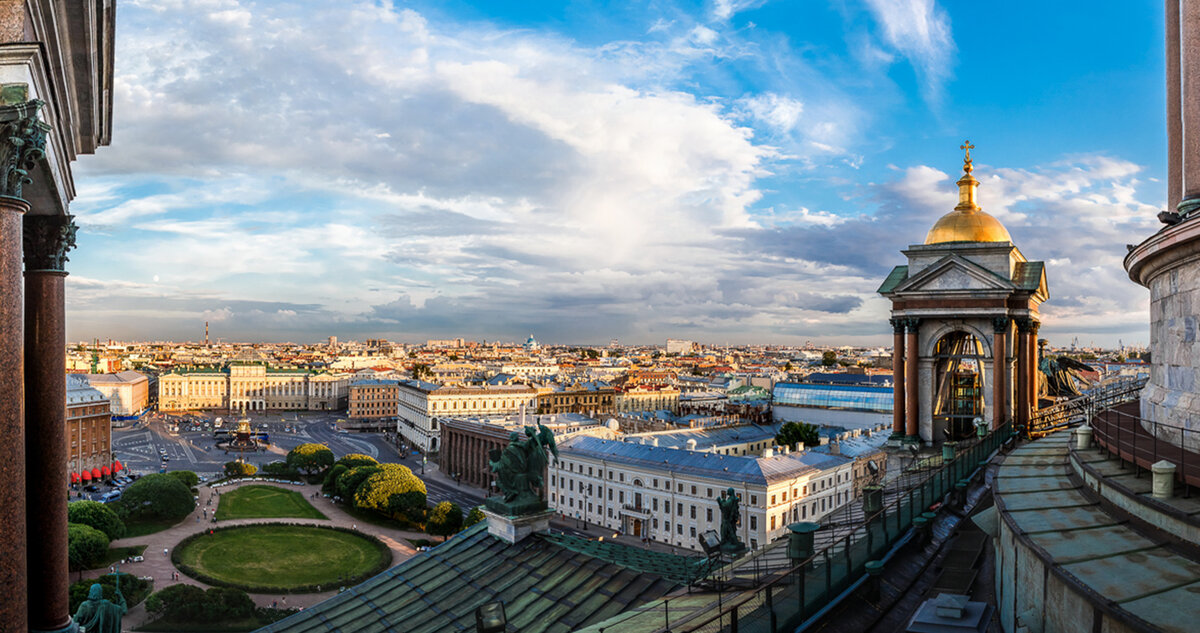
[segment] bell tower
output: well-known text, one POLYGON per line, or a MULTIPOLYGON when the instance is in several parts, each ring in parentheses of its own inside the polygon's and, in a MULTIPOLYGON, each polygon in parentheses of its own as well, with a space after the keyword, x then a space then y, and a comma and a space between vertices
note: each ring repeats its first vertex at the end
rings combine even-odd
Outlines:
POLYGON ((893 440, 933 444, 974 434, 976 418, 995 428, 1012 419, 1019 427, 1027 424, 1036 404, 1037 332, 1040 325, 1039 305, 1049 298, 1043 261, 1027 261, 999 220, 984 212, 975 199, 979 182, 974 176, 969 140, 960 147, 966 151, 957 206, 934 224, 923 242, 902 251, 909 263, 894 268, 877 291, 892 302, 894 397, 893 440))

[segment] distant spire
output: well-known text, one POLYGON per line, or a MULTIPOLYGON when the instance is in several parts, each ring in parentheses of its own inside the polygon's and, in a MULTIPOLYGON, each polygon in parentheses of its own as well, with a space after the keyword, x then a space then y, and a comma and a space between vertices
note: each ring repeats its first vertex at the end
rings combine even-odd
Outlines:
POLYGON ((968 139, 959 148, 965 150, 965 155, 963 168, 964 174, 956 183, 959 187, 960 191, 960 198, 955 210, 971 212, 981 210, 976 201, 976 188, 979 183, 972 175, 973 167, 970 150, 975 148, 968 139))

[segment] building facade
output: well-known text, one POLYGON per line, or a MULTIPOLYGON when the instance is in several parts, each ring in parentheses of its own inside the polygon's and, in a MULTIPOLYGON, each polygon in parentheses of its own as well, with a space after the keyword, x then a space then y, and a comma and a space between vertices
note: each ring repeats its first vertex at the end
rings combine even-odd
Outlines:
POLYGON ((110 401, 102 392, 90 386, 85 376, 69 375, 67 379, 66 413, 69 448, 68 466, 70 471, 70 481, 75 482, 106 478, 115 462, 111 447, 111 418, 110 401))
POLYGON ((107 397, 110 401, 111 411, 114 418, 137 416, 147 409, 150 403, 150 380, 146 375, 133 371, 123 371, 113 374, 88 374, 86 378, 89 384, 107 397))
POLYGON ((245 409, 251 411, 282 410, 340 410, 347 406, 350 379, 348 375, 315 374, 306 370, 272 368, 261 362, 231 363, 223 367, 215 367, 179 370, 159 377, 158 394, 159 409, 165 411, 205 409, 245 409))
POLYGON ((723 491, 732 487, 741 500, 740 539, 753 549, 787 535, 786 525, 799 521, 815 521, 853 498, 854 477, 853 460, 839 456, 807 452, 799 453, 766 451, 762 457, 731 456, 582 436, 567 439, 559 445, 560 459, 550 465, 548 481, 550 507, 565 516, 681 548, 702 550, 697 537, 708 530, 720 531, 721 514, 717 501, 723 491))
POLYGON ((412 446, 424 453, 437 453, 441 447, 440 435, 441 431, 440 421, 445 418, 456 418, 515 414, 523 407, 532 410, 538 405, 537 392, 534 388, 523 385, 499 385, 483 387, 451 387, 413 380, 399 382, 398 389, 397 431, 412 446))
POLYGON ((640 384, 633 386, 628 386, 618 389, 614 399, 614 412, 619 413, 666 410, 676 414, 679 409, 680 390, 674 386, 664 385, 640 384))
POLYGON ((564 386, 555 385, 549 390, 537 394, 537 414, 584 413, 607 414, 615 411, 616 389, 606 383, 595 381, 574 383, 564 386))
POLYGON ((359 380, 350 384, 349 389, 347 416, 352 421, 374 422, 379 421, 393 421, 397 418, 398 395, 398 381, 390 380, 359 380))

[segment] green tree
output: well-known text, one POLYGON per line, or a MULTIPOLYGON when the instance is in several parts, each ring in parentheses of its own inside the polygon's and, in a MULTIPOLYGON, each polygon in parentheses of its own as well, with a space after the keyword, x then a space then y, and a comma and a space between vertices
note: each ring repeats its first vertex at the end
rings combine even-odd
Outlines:
POLYGON ((427 494, 425 484, 406 467, 398 464, 381 464, 357 489, 353 497, 355 506, 362 509, 370 509, 384 513, 388 512, 392 495, 419 492, 422 496, 427 494))
POLYGON ((336 485, 337 496, 347 503, 354 504, 355 495, 361 485, 372 475, 379 470, 379 466, 360 466, 348 470, 338 478, 336 485))
POLYGON ((294 468, 309 475, 326 470, 332 466, 335 460, 332 450, 322 444, 306 443, 293 448, 287 455, 287 464, 294 468))
POLYGON ((106 554, 109 544, 109 539, 103 532, 88 525, 68 523, 68 562, 71 570, 80 570, 91 569, 100 564, 106 554))
POLYGON ((191 471, 183 470, 181 471, 171 471, 166 474, 179 480, 190 489, 195 487, 200 483, 197 474, 191 471))
POLYGON ((429 516, 426 529, 429 534, 443 537, 443 542, 449 536, 458 532, 463 527, 463 514, 461 508, 455 503, 444 501, 435 506, 429 516))
POLYGON ((187 516, 195 506, 194 498, 188 487, 179 480, 166 474, 147 474, 125 488, 120 503, 127 513, 128 517, 141 520, 166 520, 177 521, 187 516))
POLYGON ((206 598, 205 591, 197 586, 180 583, 168 586, 150 596, 146 601, 146 607, 148 611, 158 614, 165 619, 179 621, 201 621, 204 617, 206 598))
POLYGON ((333 466, 326 474, 322 486, 322 492, 326 494, 335 494, 337 481, 341 476, 349 470, 348 466, 338 463, 333 466))
POLYGON ((775 444, 782 446, 793 446, 798 443, 803 442, 806 448, 819 445, 819 434, 818 427, 814 425, 802 422, 787 422, 782 425, 779 432, 775 438, 775 444))
POLYGON ((107 536, 110 541, 123 537, 126 529, 123 521, 112 508, 105 504, 95 501, 85 500, 68 503, 68 522, 78 524, 86 525, 101 531, 107 536))
POLYGON ((486 519, 481 506, 475 506, 470 511, 465 518, 463 526, 464 528, 469 527, 486 519))
POLYGON ((378 465, 379 461, 365 454, 352 453, 344 456, 335 463, 345 466, 348 469, 360 466, 371 466, 378 465))
POLYGON ((258 471, 257 467, 252 464, 234 460, 226 463, 223 468, 227 477, 249 477, 255 475, 258 471))
POLYGON ((419 380, 432 377, 433 373, 428 364, 418 363, 413 365, 411 372, 414 379, 419 380))
POLYGON ((72 583, 69 587, 69 613, 75 613, 78 609, 79 605, 86 600, 92 584, 101 584, 104 598, 116 602, 115 590, 116 582, 116 576, 120 575, 120 584, 121 592, 130 608, 145 600, 150 589, 150 582, 136 577, 126 572, 121 572, 117 574, 105 574, 96 578, 89 578, 72 583))
POLYGON ((825 351, 822 356, 822 365, 826 367, 831 367, 838 364, 838 360, 837 353, 833 351, 825 351))
POLYGON ((785 363, 785 365, 783 369, 785 372, 789 372, 793 371, 793 367, 792 363, 789 361, 785 363))

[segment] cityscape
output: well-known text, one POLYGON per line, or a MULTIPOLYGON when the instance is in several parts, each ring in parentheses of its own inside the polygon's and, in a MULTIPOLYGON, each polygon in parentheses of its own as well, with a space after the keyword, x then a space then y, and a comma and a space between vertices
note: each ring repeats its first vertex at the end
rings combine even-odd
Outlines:
POLYGON ((1200 612, 1200 342, 1200 221, 1200 98, 1200 3, 1100 4, 1079 9, 969 6, 928 0, 792 3, 763 0, 644 3, 194 2, 0 0, 0 126, 0 390, 0 471, 9 483, 0 506, 0 633, 234 632, 987 633, 1192 632, 1200 612))

